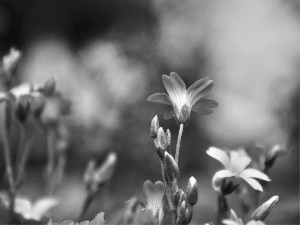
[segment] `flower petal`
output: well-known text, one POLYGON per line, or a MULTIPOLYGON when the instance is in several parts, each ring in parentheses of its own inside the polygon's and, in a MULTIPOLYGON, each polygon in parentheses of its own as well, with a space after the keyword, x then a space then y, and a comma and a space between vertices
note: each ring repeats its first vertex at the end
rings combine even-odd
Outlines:
POLYGON ((20 214, 26 219, 31 219, 32 213, 32 205, 30 201, 24 198, 18 198, 18 196, 15 200, 15 204, 14 209, 15 212, 20 214))
POLYGON ((178 74, 174 72, 171 72, 170 75, 171 81, 172 81, 175 86, 176 84, 177 89, 181 90, 182 91, 186 91, 186 87, 185 84, 178 74))
POLYGON ((240 155, 242 154, 238 153, 239 154, 239 158, 236 164, 236 167, 234 168, 235 170, 233 171, 237 174, 239 174, 244 171, 246 167, 250 164, 251 160, 251 158, 247 156, 242 156, 240 155))
POLYGON ((198 81, 190 87, 187 91, 189 98, 190 105, 194 105, 199 99, 207 95, 209 91, 213 88, 214 84, 215 83, 211 80, 208 80, 208 78, 204 78, 200 80, 199 79, 199 83, 198 81), (204 82, 201 80, 206 79, 204 82))
POLYGON ((208 155, 214 158, 222 163, 226 169, 229 169, 230 164, 230 160, 227 154, 222 150, 215 147, 210 147, 206 152, 208 155))
POLYGON ((170 97, 173 102, 176 102, 177 98, 176 90, 177 91, 178 91, 177 88, 173 83, 169 76, 165 75, 162 75, 162 79, 165 87, 170 97))
POLYGON ((197 105, 199 104, 195 105, 192 107, 192 111, 201 115, 208 115, 213 113, 214 111, 214 110, 210 108, 204 107, 201 105, 197 105))
POLYGON ((238 176, 244 179, 253 178, 259 179, 267 181, 270 181, 270 179, 267 175, 263 173, 258 170, 251 168, 249 168, 245 170, 238 176))
POLYGON ((212 185, 214 190, 216 191, 220 191, 221 188, 223 183, 224 178, 231 177, 235 176, 234 175, 233 173, 228 170, 221 170, 217 172, 214 176, 212 180, 212 185))
POLYGON ((151 197, 154 193, 154 188, 153 184, 150 180, 146 180, 148 181, 145 181, 143 186, 143 190, 147 198, 147 199, 151 198, 151 197))
POLYGON ((219 105, 218 102, 212 99, 208 98, 203 98, 201 99, 197 101, 199 102, 195 103, 195 106, 199 104, 200 105, 204 107, 211 108, 215 108, 219 105))
POLYGON ((228 219, 225 219, 221 222, 225 225, 241 225, 239 223, 228 219))
POLYGON ((250 178, 246 178, 248 179, 244 179, 249 185, 253 187, 253 189, 257 190, 261 192, 263 192, 263 189, 260 183, 254 179, 250 178))
POLYGON ((203 78, 197 81, 193 84, 187 89, 187 94, 189 95, 193 94, 191 93, 193 92, 204 85, 209 79, 210 78, 206 77, 204 78, 203 78))
POLYGON ((170 107, 169 109, 168 107, 165 111, 163 116, 165 120, 171 119, 171 118, 175 116, 175 114, 174 109, 170 107))
POLYGON ((147 100, 147 101, 157 103, 168 105, 172 105, 170 99, 168 95, 164 93, 157 93, 155 94, 154 94, 148 97, 147 100))

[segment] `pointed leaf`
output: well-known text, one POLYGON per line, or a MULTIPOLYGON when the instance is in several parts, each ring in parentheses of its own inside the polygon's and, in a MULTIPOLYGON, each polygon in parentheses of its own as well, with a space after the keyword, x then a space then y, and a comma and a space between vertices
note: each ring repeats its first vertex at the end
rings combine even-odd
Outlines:
POLYGON ((175 116, 175 112, 174 112, 173 108, 169 107, 171 108, 166 109, 163 116, 165 120, 166 120, 170 119, 175 116))
POLYGON ((250 178, 246 178, 248 179, 244 179, 251 187, 252 185, 252 188, 261 192, 263 192, 263 189, 260 183, 254 179, 250 178))
POLYGON ((214 176, 212 182, 213 189, 216 191, 220 191, 221 187, 222 187, 223 181, 226 178, 235 176, 234 175, 234 174, 228 170, 220 170, 222 171, 218 171, 214 176))
POLYGON ((262 179, 260 180, 270 181, 270 178, 265 174, 255 169, 251 168, 244 170, 239 176, 244 179, 251 178, 262 179))
POLYGON ((157 103, 168 105, 171 105, 170 99, 168 95, 164 93, 157 93, 155 94, 154 94, 148 97, 147 100, 147 101, 157 103))
POLYGON ((222 163, 226 169, 229 169, 230 164, 230 160, 228 155, 222 150, 215 147, 210 147, 206 152, 208 155, 214 158, 222 163))

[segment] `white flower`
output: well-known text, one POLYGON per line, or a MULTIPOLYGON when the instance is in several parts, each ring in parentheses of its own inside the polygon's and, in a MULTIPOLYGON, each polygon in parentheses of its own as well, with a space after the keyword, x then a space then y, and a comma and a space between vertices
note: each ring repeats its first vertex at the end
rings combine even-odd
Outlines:
POLYGON ((163 82, 166 89, 169 95, 162 93, 157 93, 152 95, 148 97, 147 101, 163 104, 171 106, 165 111, 164 116, 165 119, 169 119, 175 116, 176 122, 180 124, 188 124, 191 112, 192 111, 204 115, 210 114, 213 112, 213 108, 217 107, 218 103, 214 100, 210 99, 206 99, 202 98, 205 97, 213 87, 213 81, 206 77, 197 81, 187 89, 186 88, 185 84, 178 74, 171 72, 170 76, 164 75, 162 77, 163 82))
POLYGON ((222 150, 214 147, 210 147, 207 151, 207 154, 212 157, 219 161, 224 165, 225 169, 219 171, 214 175, 212 183, 213 187, 215 191, 221 191, 221 189, 224 179, 232 177, 239 178, 243 179, 256 190, 263 191, 263 189, 259 182, 254 179, 259 179, 267 181, 270 181, 269 177, 263 173, 255 169, 251 168, 245 168, 251 163, 251 158, 244 154, 240 154, 239 152, 235 151, 230 151, 230 157, 222 150))

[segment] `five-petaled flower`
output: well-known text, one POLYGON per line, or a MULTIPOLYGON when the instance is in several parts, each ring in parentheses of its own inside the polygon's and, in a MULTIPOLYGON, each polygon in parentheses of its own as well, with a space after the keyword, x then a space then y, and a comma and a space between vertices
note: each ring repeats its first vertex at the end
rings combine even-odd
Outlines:
POLYGON ((246 155, 240 153, 236 151, 230 151, 230 157, 222 150, 214 147, 210 147, 207 151, 207 154, 219 161, 224 165, 225 169, 219 171, 215 174, 213 178, 212 183, 214 190, 220 192, 225 179, 226 178, 241 178, 243 179, 256 190, 263 191, 263 189, 260 183, 253 178, 270 181, 269 177, 263 173, 255 169, 251 168, 245 168, 251 163, 251 158, 246 155))
POLYGON ((152 213, 154 220, 154 224, 161 224, 164 215, 163 202, 164 195, 165 191, 165 187, 163 183, 161 181, 157 181, 154 185, 151 181, 147 180, 144 184, 143 189, 145 194, 147 198, 147 203, 146 210, 150 210, 152 213))
POLYGON ((213 87, 213 81, 206 77, 201 79, 197 81, 187 89, 186 88, 185 84, 178 74, 171 72, 170 76, 164 75, 162 77, 163 82, 166 89, 169 95, 162 93, 157 93, 149 96, 147 100, 151 102, 159 103, 164 104, 170 106, 164 113, 164 118, 169 119, 175 116, 176 122, 179 124, 185 124, 185 125, 189 122, 191 111, 203 115, 207 115, 213 113, 213 108, 217 107, 218 105, 217 101, 210 99, 202 98, 206 96, 213 87))

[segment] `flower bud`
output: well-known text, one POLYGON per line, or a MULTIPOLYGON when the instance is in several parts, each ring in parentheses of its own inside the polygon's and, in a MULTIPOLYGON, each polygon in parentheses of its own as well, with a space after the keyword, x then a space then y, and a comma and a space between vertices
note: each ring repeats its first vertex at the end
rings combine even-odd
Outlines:
POLYGON ((166 136, 166 141, 167 149, 166 149, 170 154, 171 150, 171 133, 169 129, 168 128, 165 134, 166 136))
POLYGON ((156 147, 157 153, 161 160, 165 159, 164 158, 164 152, 166 151, 167 145, 167 141, 166 136, 162 127, 161 126, 158 130, 157 134, 157 138, 155 139, 154 140, 155 145, 156 147))
POLYGON ((153 137, 153 139, 157 137, 157 133, 159 128, 159 121, 157 115, 152 119, 150 126, 150 135, 152 139, 153 137))
POLYGON ((196 180, 193 176, 191 177, 190 178, 188 183, 187 192, 186 190, 187 196, 187 200, 189 204, 193 206, 194 205, 197 203, 198 199, 198 185, 196 180))
POLYGON ((182 189, 178 189, 175 194, 173 199, 174 207, 177 208, 181 197, 182 200, 184 198, 180 196, 184 196, 184 193, 182 189))
POLYGON ((165 155, 165 160, 166 172, 167 174, 172 180, 178 177, 179 175, 179 168, 173 157, 167 152, 165 152, 164 157, 165 155))
POLYGON ((271 168, 273 165, 277 157, 280 153, 284 153, 286 151, 286 147, 283 145, 277 145, 273 146, 271 150, 270 150, 266 156, 265 163, 265 167, 267 168, 271 168))
POLYGON ((51 95, 55 92, 56 83, 53 77, 50 77, 44 84, 42 88, 41 87, 41 92, 43 92, 46 96, 50 96, 51 95))
POLYGON ((14 74, 16 70, 19 60, 21 56, 21 55, 20 51, 15 49, 16 48, 11 48, 9 53, 8 54, 4 56, 2 64, 3 64, 3 69, 6 74, 10 77, 12 77, 14 74))
POLYGON ((274 196, 264 203, 254 211, 251 217, 251 219, 253 219, 257 221, 263 221, 269 214, 274 206, 278 201, 279 200, 279 196, 274 196))
POLYGON ((183 201, 179 207, 177 211, 177 224, 186 224, 187 219, 186 216, 186 212, 187 206, 186 201, 183 201))

